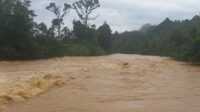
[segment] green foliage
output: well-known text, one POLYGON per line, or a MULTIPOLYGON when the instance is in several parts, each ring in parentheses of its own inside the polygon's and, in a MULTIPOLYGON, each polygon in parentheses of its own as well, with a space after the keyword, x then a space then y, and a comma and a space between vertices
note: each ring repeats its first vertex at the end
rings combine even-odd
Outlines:
POLYGON ((92 28, 88 27, 87 29, 88 33, 87 37, 83 34, 85 34, 85 30, 83 29, 85 29, 85 25, 80 22, 82 21, 78 21, 74 20, 73 23, 74 24, 73 29, 73 33, 77 42, 87 41, 89 43, 95 46, 98 46, 98 36, 97 32, 95 28, 95 26, 94 24, 92 28))
POLYGON ((89 44, 91 43, 85 42, 80 42, 82 43, 74 44, 67 44, 65 45, 66 49, 66 54, 70 56, 97 56, 105 54, 105 52, 99 47, 94 47, 96 46, 89 44))
POLYGON ((168 18, 165 20, 160 24, 156 26, 148 25, 144 26, 138 31, 126 32, 119 34, 114 34, 112 40, 113 42, 112 47, 112 51, 114 52, 129 53, 141 54, 150 55, 169 56, 173 58, 178 60, 192 62, 196 63, 200 63, 200 32, 200 18, 199 16, 195 16, 192 20, 176 21, 172 21, 168 18), (118 48, 120 49, 115 49, 118 48))
POLYGON ((0 18, 0 59, 9 58, 9 59, 18 58, 27 58, 31 56, 34 51, 30 50, 32 49, 31 42, 32 44, 33 30, 34 23, 33 20, 34 15, 33 11, 28 9, 30 5, 30 1, 28 0, 24 0, 23 2, 20 0, 0 0, 0 11, 1 9, 0 18))
POLYGON ((38 24, 33 21, 35 15, 32 10, 29 9, 30 5, 30 0, 0 0, 0 41, 0 60, 6 59, 9 60, 22 59, 20 60, 33 59, 43 58, 56 57, 60 57, 68 55, 73 56, 88 56, 101 55, 105 53, 98 45, 98 36, 95 27, 90 28, 90 26, 87 26, 88 35, 86 36, 84 35, 86 26, 79 21, 74 21, 74 28, 72 32, 66 27, 62 27, 64 24, 63 20, 65 16, 69 11, 72 5, 65 3, 63 8, 62 8, 54 3, 50 3, 47 9, 55 14, 56 18, 52 20, 52 27, 49 28, 43 23, 38 24))
POLYGON ((95 19, 89 17, 94 10, 100 6, 98 0, 81 0, 76 2, 72 5, 65 3, 63 8, 51 2, 47 9, 55 14, 56 18, 52 20, 52 27, 49 28, 43 23, 38 24, 33 21, 35 15, 32 10, 29 9, 30 5, 30 0, 0 0, 0 59, 7 59, 11 60, 16 59, 33 59, 55 57, 60 57, 68 55, 71 56, 96 56, 106 54, 106 52, 129 53, 151 55, 168 56, 178 60, 196 63, 200 63, 200 16, 194 16, 191 20, 177 21, 173 21, 167 18, 161 23, 155 26, 148 24, 144 25, 139 31, 124 32, 120 34, 116 32, 112 36, 110 26, 105 23, 96 30, 96 25, 88 25, 88 21, 95 19), (63 20, 65 16, 71 8, 75 10, 79 15, 80 21, 73 20, 73 30, 71 31, 65 26, 63 20))
POLYGON ((52 29, 57 29, 57 37, 60 39, 62 39, 61 32, 62 25, 64 25, 64 17, 65 17, 68 12, 69 14, 70 8, 71 10, 71 5, 70 5, 66 3, 64 3, 64 5, 63 9, 60 8, 62 7, 55 4, 57 3, 50 3, 49 6, 48 6, 45 8, 55 14, 56 18, 52 20, 52 29))
POLYGON ((78 16, 84 25, 85 26, 85 30, 84 31, 85 37, 88 37, 88 25, 89 27, 88 22, 91 20, 93 20, 97 18, 97 16, 92 18, 90 16, 93 12, 93 11, 99 7, 100 7, 99 0, 80 0, 78 1, 74 3, 73 2, 72 8, 75 9, 76 13, 77 11, 78 16))
POLYGON ((110 50, 111 46, 111 39, 112 33, 111 35, 112 32, 109 25, 105 22, 102 26, 100 26, 98 30, 99 36, 99 44, 101 48, 108 52, 110 50))
POLYGON ((82 24, 81 21, 78 21, 74 20, 73 23, 73 33, 76 39, 79 41, 85 40, 86 38, 84 34, 85 34, 85 30, 83 29, 85 29, 85 25, 82 24))

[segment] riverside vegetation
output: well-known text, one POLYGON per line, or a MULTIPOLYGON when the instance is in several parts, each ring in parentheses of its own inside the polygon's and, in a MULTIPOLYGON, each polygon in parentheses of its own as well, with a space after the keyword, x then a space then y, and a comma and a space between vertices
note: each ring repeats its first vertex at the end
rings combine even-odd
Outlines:
POLYGON ((200 16, 194 16, 191 20, 173 21, 168 18, 158 25, 145 24, 140 30, 120 33, 116 32, 112 34, 111 28, 106 22, 100 27, 96 28, 96 25, 89 24, 89 21, 93 20, 97 17, 91 17, 91 13, 96 9, 100 7, 100 4, 98 0, 81 0, 70 4, 65 2, 63 6, 60 6, 55 3, 51 3, 45 8, 55 14, 55 19, 52 20, 52 25, 49 27, 43 23, 37 23, 33 20, 36 15, 33 10, 30 9, 31 4, 30 0, 0 0, 0 60, 14 60, 18 59, 22 60, 54 57, 73 56, 95 56, 110 53, 119 53, 140 54, 149 55, 168 56, 178 60, 196 63, 200 63, 200 16), (69 14, 71 10, 75 10, 79 18, 73 21, 73 28, 70 30, 64 23, 65 16, 69 14))

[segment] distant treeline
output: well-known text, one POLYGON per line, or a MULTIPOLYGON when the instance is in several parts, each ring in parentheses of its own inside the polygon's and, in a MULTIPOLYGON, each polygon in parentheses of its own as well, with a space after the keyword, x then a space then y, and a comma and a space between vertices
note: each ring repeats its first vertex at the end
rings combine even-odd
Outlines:
POLYGON ((0 60, 32 59, 67 56, 95 56, 110 53, 119 53, 140 54, 149 55, 168 56, 178 60, 196 63, 200 63, 200 16, 194 16, 191 20, 177 21, 172 21, 168 18, 158 25, 145 24, 139 31, 135 31, 111 34, 110 26, 106 22, 101 26, 96 29, 96 25, 89 24, 89 21, 93 20, 97 17, 91 17, 91 13, 100 6, 99 1, 97 0, 80 0, 71 4, 65 3, 61 7, 55 3, 51 3, 45 8, 56 16, 52 21, 52 25, 48 27, 43 23, 36 23, 34 20, 35 15, 33 10, 29 9, 31 4, 30 0, 0 0, 0 60), (73 21, 73 28, 71 31, 64 23, 64 17, 70 13, 70 10, 75 10, 79 18, 73 21))
POLYGON ((178 60, 196 63, 200 63, 200 16, 196 16, 189 20, 177 21, 173 21, 168 18, 166 18, 163 22, 158 25, 153 25, 147 24, 142 27, 139 31, 135 31, 120 33, 120 34, 116 32, 113 36, 112 48, 112 52, 116 52, 134 54, 153 55, 164 56, 168 56, 178 60))

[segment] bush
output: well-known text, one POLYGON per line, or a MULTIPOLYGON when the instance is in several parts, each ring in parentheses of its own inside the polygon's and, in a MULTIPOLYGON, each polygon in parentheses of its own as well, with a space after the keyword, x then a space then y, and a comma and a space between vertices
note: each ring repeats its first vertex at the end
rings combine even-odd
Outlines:
POLYGON ((66 51, 65 49, 65 55, 74 56, 93 56, 102 55, 106 53, 100 48, 86 42, 81 42, 83 43, 70 44, 66 44, 65 47, 66 51))

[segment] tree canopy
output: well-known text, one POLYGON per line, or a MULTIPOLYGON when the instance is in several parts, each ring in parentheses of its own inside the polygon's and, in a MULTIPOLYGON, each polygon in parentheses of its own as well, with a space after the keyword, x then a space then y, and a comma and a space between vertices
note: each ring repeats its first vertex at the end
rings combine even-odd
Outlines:
POLYGON ((100 7, 99 1, 97 0, 80 0, 72 4, 73 7, 77 13, 80 19, 85 26, 85 35, 87 38, 88 29, 87 31, 88 27, 88 22, 91 20, 93 20, 97 18, 97 16, 95 17, 89 17, 93 12, 93 11, 99 7, 100 7))
POLYGON ((200 16, 196 16, 192 18, 194 19, 189 20, 177 21, 173 21, 168 18, 167 18, 162 22, 158 25, 144 25, 139 31, 125 32, 117 35, 113 35, 114 37, 113 36, 112 52, 128 53, 150 55, 168 56, 178 60, 191 62, 198 63, 200 62, 200 54, 199 50, 200 40, 199 42, 200 36, 200 16))
POLYGON ((113 35, 110 26, 106 22, 102 25, 96 28, 96 25, 89 25, 89 21, 94 19, 97 17, 90 17, 91 13, 100 6, 99 1, 97 0, 82 0, 76 1, 72 4, 64 3, 62 7, 55 3, 51 3, 45 8, 57 16, 52 21, 51 27, 49 27, 44 23, 36 23, 34 20, 35 15, 33 10, 30 10, 31 2, 30 0, 0 0, 0 60, 28 59, 32 59, 67 56, 67 55, 74 56, 89 56, 102 55, 108 53, 126 53, 135 54, 154 55, 171 57, 174 59, 195 63, 200 63, 200 15, 194 16, 191 20, 173 21, 167 18, 164 21, 157 25, 146 24, 137 31, 128 31, 121 33, 115 32, 113 35), (73 21, 73 29, 69 29, 67 25, 64 24, 64 17, 68 14, 70 10, 75 10, 79 18, 73 21))
POLYGON ((98 28, 99 38, 99 44, 101 48, 108 52, 109 50, 110 52, 111 44, 111 40, 112 32, 109 25, 105 22, 103 25, 98 28))

